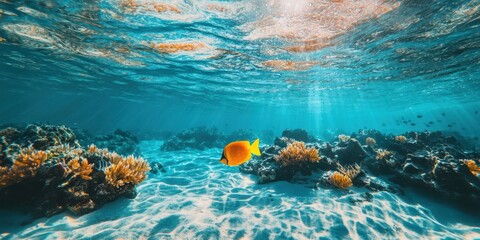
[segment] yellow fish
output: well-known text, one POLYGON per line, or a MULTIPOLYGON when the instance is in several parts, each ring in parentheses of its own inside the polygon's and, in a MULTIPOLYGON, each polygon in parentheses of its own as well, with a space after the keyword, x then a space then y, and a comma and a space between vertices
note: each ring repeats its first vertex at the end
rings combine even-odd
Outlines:
POLYGON ((256 139, 251 146, 249 141, 238 141, 230 143, 225 147, 222 156, 220 160, 223 164, 230 166, 237 166, 242 164, 246 162, 251 158, 252 154, 259 156, 261 155, 259 147, 259 139, 256 139))

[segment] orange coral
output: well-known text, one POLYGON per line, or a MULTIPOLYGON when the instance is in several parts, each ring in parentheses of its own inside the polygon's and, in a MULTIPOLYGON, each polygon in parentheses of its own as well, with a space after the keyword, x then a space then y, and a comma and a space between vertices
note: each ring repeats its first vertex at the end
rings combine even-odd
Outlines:
POLYGON ((141 182, 146 179, 147 175, 146 175, 150 168, 149 164, 142 158, 137 158, 130 156, 121 160, 120 160, 115 164, 110 165, 105 171, 105 176, 107 183, 113 186, 118 187, 124 186, 126 184, 130 183, 137 184, 141 182))
POLYGON ((376 153, 376 159, 379 160, 387 160, 389 158, 393 155, 393 152, 381 149, 379 149, 376 153))
POLYGON ((93 164, 89 164, 87 159, 77 157, 68 162, 68 166, 75 174, 71 177, 73 178, 79 175, 82 179, 86 180, 90 180, 92 179, 90 175, 93 171, 93 164))
POLYGON ((206 47, 206 44, 199 42, 173 42, 171 43, 151 43, 151 48, 153 48, 163 53, 175 53, 181 51, 195 51, 206 47))
POLYGON ((107 157, 111 160, 109 161, 113 164, 117 164, 124 159, 123 158, 123 157, 115 152, 113 152, 108 154, 107 153, 107 157))
POLYGON ((395 141, 402 143, 406 142, 407 138, 405 136, 399 135, 401 136, 395 136, 395 141))
POLYGON ((98 150, 98 148, 93 144, 92 143, 89 147, 88 151, 91 153, 96 153, 98 150))
POLYGON ((477 166, 474 160, 464 160, 465 165, 469 168, 470 171, 473 175, 478 176, 480 173, 480 166, 477 166))
POLYGON ((10 169, 3 167, 0 170, 0 187, 8 186, 12 184, 17 183, 25 179, 36 175, 38 167, 42 165, 48 158, 47 152, 34 150, 33 148, 24 148, 21 152, 17 157, 10 169))
POLYGON ((303 162, 310 162, 314 163, 319 161, 320 159, 318 150, 314 148, 307 148, 304 142, 295 141, 287 146, 287 147, 281 150, 279 154, 274 157, 275 161, 283 166, 297 165, 303 162))
POLYGON ((376 143, 375 139, 374 139, 370 137, 366 138, 366 145, 371 146, 369 147, 373 147, 376 143))
POLYGON ((331 184, 338 188, 340 188, 344 189, 349 187, 353 185, 351 178, 344 174, 343 174, 336 171, 330 176, 329 180, 331 184))

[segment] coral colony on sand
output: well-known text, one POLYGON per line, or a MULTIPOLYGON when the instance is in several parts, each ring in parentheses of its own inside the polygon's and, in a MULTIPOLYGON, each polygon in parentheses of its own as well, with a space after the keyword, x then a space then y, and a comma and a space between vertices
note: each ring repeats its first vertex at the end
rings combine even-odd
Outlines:
MULTIPOLYGON (((253 174, 258 176, 258 183, 265 183, 282 180, 297 183, 302 183, 314 187, 325 187, 332 186, 343 189, 353 186, 366 188, 372 191, 380 191, 401 192, 400 187, 411 187, 419 189, 428 194, 446 199, 463 207, 476 206, 480 200, 480 170, 479 163, 480 153, 463 149, 455 137, 445 136, 440 132, 408 132, 403 136, 384 135, 374 130, 362 131, 349 135, 339 135, 337 141, 325 142, 316 140, 306 143, 300 141, 290 134, 291 129, 283 132, 282 137, 275 139, 274 145, 262 147, 262 157, 255 158, 240 166, 240 172, 253 174), (367 143, 363 147, 360 142, 367 143)), ((303 141, 310 137, 302 136, 303 141)), ((473 207, 471 211, 479 211, 473 207)))
POLYGON ((85 149, 79 145, 74 133, 69 129, 63 126, 37 125, 29 125, 25 129, 7 128, 0 130, 0 205, 4 206, 8 204, 29 204, 33 209, 34 217, 49 216, 67 210, 76 214, 84 214, 97 209, 107 202, 122 196, 135 196, 135 186, 146 179, 150 166, 144 159, 131 156, 125 157, 113 152, 91 145, 85 149))

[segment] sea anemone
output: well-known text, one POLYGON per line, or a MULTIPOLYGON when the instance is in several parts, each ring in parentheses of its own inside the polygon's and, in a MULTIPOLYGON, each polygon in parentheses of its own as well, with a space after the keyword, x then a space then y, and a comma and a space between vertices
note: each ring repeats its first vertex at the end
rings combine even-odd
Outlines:
POLYGON ((379 160, 386 160, 390 158, 393 154, 393 152, 381 149, 380 149, 376 151, 376 159, 379 160))
POLYGON ((349 187, 353 185, 352 180, 351 178, 346 175, 336 171, 330 176, 329 181, 332 185, 338 188, 344 189, 349 187))
POLYGON ((402 143, 406 142, 407 138, 405 136, 401 135, 399 136, 395 136, 395 141, 402 143))
POLYGON ((367 137, 366 140, 366 145, 372 147, 376 144, 376 143, 375 139, 371 138, 372 137, 367 137))
POLYGON ((480 173, 480 166, 477 166, 474 160, 463 160, 463 161, 473 175, 478 176, 480 173))
POLYGON ((129 183, 138 184, 146 179, 147 173, 150 169, 149 163, 142 158, 137 158, 130 156, 126 158, 118 159, 118 163, 114 163, 105 169, 105 174, 106 182, 111 185, 117 187, 117 188, 129 183))
POLYGON ((296 141, 286 146, 288 147, 281 150, 274 158, 276 162, 283 166, 298 165, 304 162, 316 163, 320 160, 319 153, 318 149, 312 148, 307 148, 304 142, 296 141))

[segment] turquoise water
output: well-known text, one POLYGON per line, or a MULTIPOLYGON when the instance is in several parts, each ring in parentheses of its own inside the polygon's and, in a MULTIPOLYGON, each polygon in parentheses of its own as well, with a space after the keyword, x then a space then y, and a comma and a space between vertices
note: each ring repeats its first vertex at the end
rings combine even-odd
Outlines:
POLYGON ((101 239, 105 238, 188 239, 310 239, 327 238, 378 239, 417 238, 421 237, 467 239, 480 238, 479 218, 410 192, 402 196, 387 192, 376 192, 372 201, 351 204, 352 198, 362 195, 365 190, 355 188, 350 194, 334 189, 317 189, 283 181, 262 185, 256 184, 256 177, 218 163, 222 148, 169 152, 159 151, 164 135, 199 126, 216 128, 223 132, 246 129, 262 137, 262 143, 270 143, 286 128, 303 128, 313 135, 328 140, 340 133, 348 134, 365 128, 398 134, 408 131, 441 131, 463 136, 469 140, 468 147, 480 147, 480 0, 437 1, 327 0, 271 0, 222 1, 178 0, 167 1, 147 0, 130 1, 110 0, 66 1, 62 0, 30 1, 0 0, 0 124, 27 124, 36 122, 59 124, 100 134, 124 128, 139 136, 141 155, 150 162, 160 161, 167 169, 165 174, 152 175, 137 187, 138 196, 134 199, 120 199, 94 212, 78 217, 64 213, 25 224, 21 215, 2 213, 4 227, 0 227, 0 233, 15 239, 101 239))

